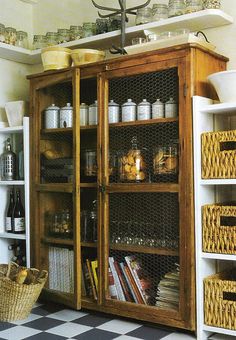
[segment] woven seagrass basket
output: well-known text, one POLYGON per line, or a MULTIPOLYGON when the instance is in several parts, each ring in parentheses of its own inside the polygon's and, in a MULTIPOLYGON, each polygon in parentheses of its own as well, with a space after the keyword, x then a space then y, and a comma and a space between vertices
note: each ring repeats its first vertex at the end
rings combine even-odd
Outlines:
POLYGON ((0 321, 6 322, 19 320, 24 319, 29 315, 33 306, 37 300, 46 281, 48 275, 47 271, 40 271, 36 269, 28 269, 28 275, 27 273, 26 283, 22 284, 19 284, 12 280, 17 274, 21 267, 14 263, 10 263, 9 265, 5 264, 0 264, 0 321))
POLYGON ((204 279, 204 320, 205 324, 212 326, 224 328, 232 330, 236 330, 236 271, 234 270, 220 273, 210 276, 204 279))
POLYGON ((228 204, 218 204, 206 205, 202 207, 202 235, 203 251, 205 252, 227 254, 236 254, 236 203, 234 202, 228 204))
POLYGON ((236 178, 236 130, 231 130, 229 131, 223 131, 215 132, 203 133, 201 137, 202 147, 202 178, 205 179, 220 179, 236 178))

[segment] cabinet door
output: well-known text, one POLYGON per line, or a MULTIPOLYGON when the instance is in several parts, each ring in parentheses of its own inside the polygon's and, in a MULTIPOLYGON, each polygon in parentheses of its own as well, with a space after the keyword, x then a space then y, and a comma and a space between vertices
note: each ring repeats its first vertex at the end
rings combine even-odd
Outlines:
POLYGON ((104 304, 108 307, 116 309, 121 315, 131 315, 140 319, 153 321, 169 325, 191 329, 194 312, 193 267, 194 250, 193 246, 192 197, 191 187, 192 183, 191 153, 186 154, 184 148, 190 150, 189 144, 191 139, 191 112, 186 113, 186 100, 184 96, 185 74, 185 66, 184 58, 130 67, 125 69, 109 71, 104 75, 105 87, 105 105, 103 122, 105 131, 104 156, 103 162, 105 190, 104 199, 104 231, 103 235, 105 248, 104 265, 104 304), (138 104, 144 99, 153 104, 158 98, 165 103, 172 97, 178 105, 178 117, 152 119, 123 122, 120 112, 120 122, 109 124, 108 113, 108 101, 112 99, 120 105, 126 102, 129 97, 138 104))

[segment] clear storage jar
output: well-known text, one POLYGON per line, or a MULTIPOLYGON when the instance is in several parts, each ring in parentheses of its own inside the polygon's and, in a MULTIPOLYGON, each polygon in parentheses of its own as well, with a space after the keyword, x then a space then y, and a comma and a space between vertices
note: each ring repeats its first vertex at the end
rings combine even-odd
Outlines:
POLYGON ((47 46, 46 36, 42 35, 34 35, 33 42, 33 47, 34 51, 36 49, 41 49, 47 46))
POLYGON ((102 34, 108 32, 108 20, 104 18, 105 19, 101 18, 97 18, 99 19, 96 19, 96 34, 102 34))
POLYGON ((152 8, 148 7, 143 7, 145 8, 138 9, 136 15, 136 25, 138 25, 148 23, 153 21, 153 15, 152 8))
POLYGON ((83 37, 85 38, 91 36, 96 35, 96 24, 91 22, 85 22, 87 23, 83 23, 83 37))
POLYGON ((5 43, 12 45, 15 45, 16 41, 16 29, 11 27, 6 27, 5 30, 5 43))
POLYGON ((186 13, 190 13, 202 10, 203 8, 202 0, 186 0, 186 13))
POLYGON ((5 33, 6 35, 5 29, 5 25, 4 24, 0 24, 0 42, 5 42, 5 33))
POLYGON ((161 145, 157 146, 154 150, 153 161, 153 170, 155 175, 162 174, 176 174, 178 171, 178 155, 177 144, 172 144, 168 145, 161 145))
POLYGON ((168 12, 168 16, 171 17, 177 16, 185 14, 186 10, 186 7, 185 0, 169 0, 168 12))
POLYGON ((22 47, 27 49, 28 47, 28 36, 27 32, 21 31, 17 31, 16 36, 16 41, 15 46, 22 47))
POLYGON ((97 154, 95 149, 87 149, 82 152, 82 156, 83 158, 82 163, 83 175, 86 177, 96 177, 97 175, 97 154))
POLYGON ((116 30, 121 29, 121 15, 116 15, 111 17, 110 17, 108 21, 108 30, 109 32, 112 31, 116 30))
POLYGON ((206 9, 220 9, 221 7, 221 0, 203 0, 203 7, 206 9))
POLYGON ((168 6, 164 4, 153 4, 152 10, 153 14, 153 20, 156 21, 168 18, 168 6))
POLYGON ((70 33, 69 29, 58 29, 58 41, 59 45, 61 43, 69 42, 70 40, 70 33))
POLYGON ((79 39, 83 38, 83 30, 82 26, 71 25, 70 28, 70 39, 71 41, 75 40, 79 40, 79 39))
POLYGON ((58 44, 58 34, 55 32, 47 32, 46 35, 46 42, 47 46, 53 46, 58 44))

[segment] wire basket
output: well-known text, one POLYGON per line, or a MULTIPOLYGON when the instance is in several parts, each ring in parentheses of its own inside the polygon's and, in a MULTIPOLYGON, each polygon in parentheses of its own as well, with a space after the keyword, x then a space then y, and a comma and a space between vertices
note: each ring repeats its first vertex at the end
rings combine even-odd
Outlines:
POLYGON ((215 132, 203 133, 201 137, 202 147, 202 179, 229 179, 236 178, 236 130, 231 130, 229 131, 223 131, 215 132))
POLYGON ((219 273, 208 277, 204 279, 204 321, 206 325, 212 326, 219 327, 232 330, 236 330, 236 317, 235 319, 236 311, 236 270, 232 271, 228 271, 219 273))
POLYGON ((203 251, 211 253, 232 254, 236 254, 236 202, 229 202, 231 203, 206 205, 202 207, 202 212, 203 244, 203 251))
POLYGON ((17 274, 17 273, 23 268, 14 263, 10 263, 9 265, 5 264, 0 264, 0 321, 4 322, 8 322, 13 321, 24 319, 29 315, 33 306, 37 300, 45 283, 47 279, 48 273, 44 270, 40 272, 39 270, 33 268, 27 269, 27 276, 26 280, 24 284, 20 284, 14 281, 13 281, 17 274))

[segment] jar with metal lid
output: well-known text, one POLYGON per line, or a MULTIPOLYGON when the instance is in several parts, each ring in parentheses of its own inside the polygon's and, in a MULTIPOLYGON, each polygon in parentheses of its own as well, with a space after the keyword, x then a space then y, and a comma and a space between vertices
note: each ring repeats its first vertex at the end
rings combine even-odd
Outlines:
POLYGON ((203 0, 203 8, 206 9, 220 9, 221 7, 221 0, 203 0))
POLYGON ((69 42, 70 40, 70 33, 69 29, 58 29, 58 41, 59 45, 61 43, 69 42))
POLYGON ((155 175, 172 174, 176 174, 178 171, 178 153, 177 144, 172 143, 174 144, 161 145, 157 146, 154 150, 153 161, 153 170, 155 175))
POLYGON ((116 30, 121 29, 121 15, 117 15, 110 17, 108 21, 108 31, 112 31, 116 30))
POLYGON ((202 0, 186 0, 186 13, 190 13, 202 10, 203 8, 202 0))
POLYGON ((157 99, 152 105, 152 117, 153 119, 164 118, 164 103, 162 103, 160 99, 157 99))
POLYGON ((165 4, 153 4, 152 10, 153 14, 153 21, 156 21, 168 18, 168 6, 165 4))
POLYGON ((119 104, 115 103, 114 100, 111 99, 109 103, 108 104, 108 115, 109 123, 118 123, 119 121, 119 104))
POLYGON ((171 17, 177 16, 185 14, 186 10, 186 7, 185 0, 169 0, 168 12, 168 16, 171 17))
POLYGON ((96 99, 95 102, 93 104, 89 105, 89 125, 97 125, 98 121, 98 103, 96 99))
POLYGON ((34 35, 33 42, 33 47, 34 51, 36 49, 41 49, 47 46, 46 37, 47 36, 41 35, 34 35))
POLYGON ((11 27, 6 27, 5 30, 5 43, 12 45, 15 45, 16 41, 16 29, 11 27))
POLYGON ((1 24, 0 25, 0 42, 5 42, 5 33, 6 35, 5 29, 5 25, 1 24))
POLYGON ((136 103, 133 102, 132 99, 128 99, 128 101, 122 105, 122 122, 135 121, 136 119, 136 107, 137 107, 136 103))
POLYGON ((73 126, 73 108, 70 103, 67 103, 66 106, 61 108, 60 111, 60 128, 72 128, 73 126))
POLYGON ((88 105, 84 104, 86 103, 81 103, 80 106, 80 126, 84 126, 88 125, 88 105))
POLYGON ((82 26, 71 25, 70 28, 70 39, 71 41, 75 40, 79 40, 79 39, 83 38, 83 30, 82 26))
POLYGON ((152 8, 148 7, 144 7, 137 10, 136 15, 136 25, 138 25, 148 23, 153 21, 153 15, 152 8))
POLYGON ((140 120, 147 120, 151 118, 151 105, 146 99, 142 99, 144 100, 138 104, 137 109, 137 119, 140 120))
POLYGON ((108 32, 108 20, 104 18, 97 18, 96 21, 96 34, 102 34, 108 32))
POLYGON ((173 118, 178 116, 178 106, 176 101, 171 97, 170 96, 169 102, 168 100, 165 104, 165 118, 173 118))
POLYGON ((91 36, 96 35, 96 24, 92 22, 87 22, 83 23, 83 37, 85 38, 91 36))
POLYGON ((46 35, 46 42, 47 46, 53 46, 58 44, 58 34, 55 32, 47 32, 46 35))
POLYGON ((45 119, 45 124, 44 122, 45 129, 50 129, 59 128, 59 114, 60 108, 58 107, 54 104, 52 104, 52 105, 46 108, 45 111, 44 117, 45 119))
POLYGON ((16 36, 16 41, 15 46, 26 48, 28 48, 28 36, 27 32, 21 31, 17 31, 16 36))

